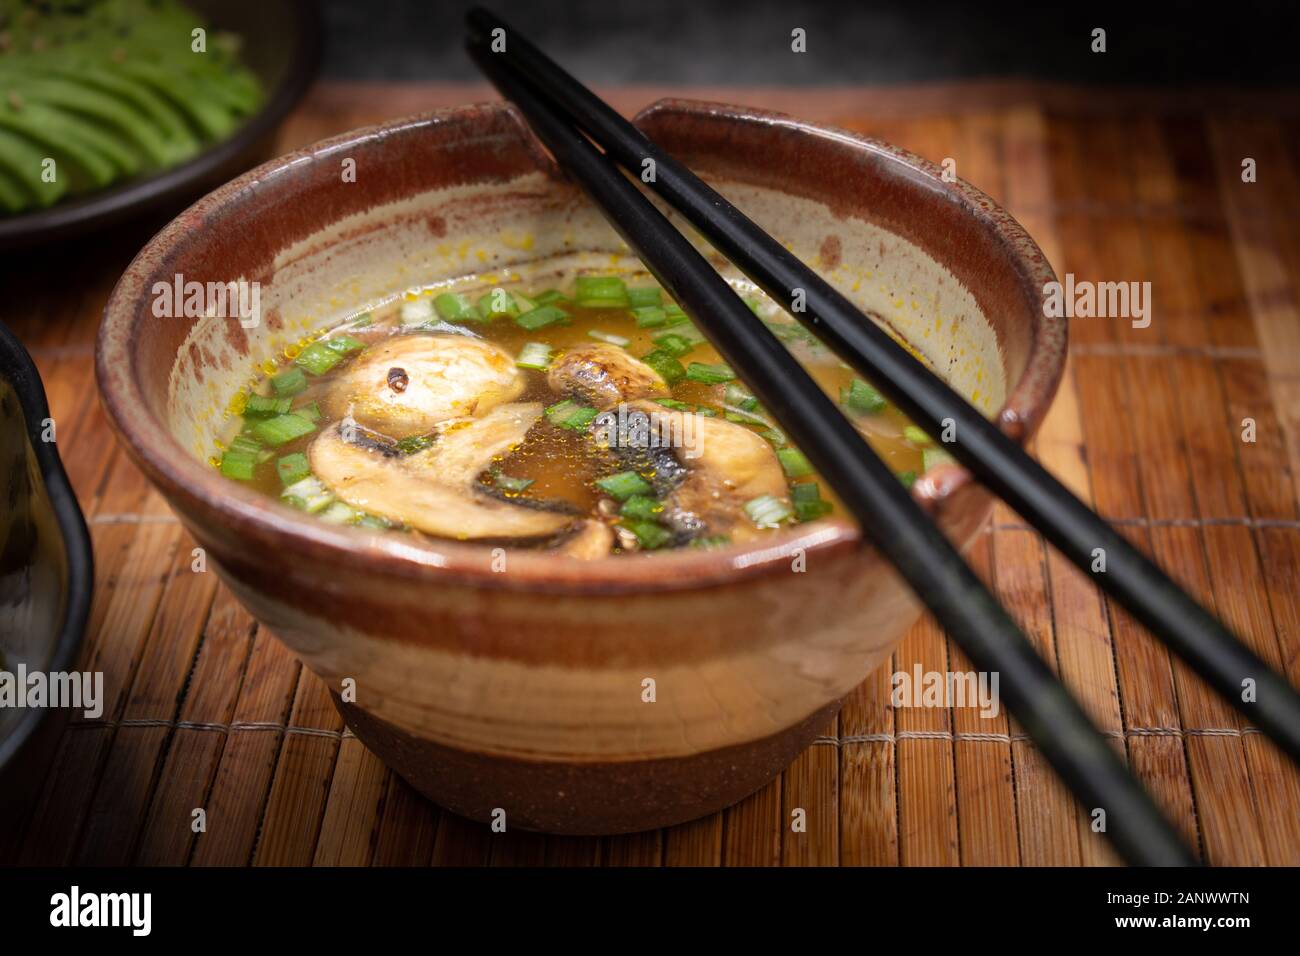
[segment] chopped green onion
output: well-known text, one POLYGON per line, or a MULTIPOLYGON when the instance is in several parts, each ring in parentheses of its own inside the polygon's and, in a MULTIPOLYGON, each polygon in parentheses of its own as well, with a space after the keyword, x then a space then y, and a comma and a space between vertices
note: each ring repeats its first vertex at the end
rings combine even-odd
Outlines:
POLYGON ((498 287, 491 290, 479 298, 475 307, 479 315, 486 319, 493 319, 501 316, 512 317, 521 314, 519 305, 508 291, 498 287))
POLYGON ((270 377, 270 381, 275 394, 282 397, 291 397, 305 390, 309 386, 302 368, 294 367, 270 377))
POLYGON ((402 454, 407 455, 421 451, 431 446, 434 442, 434 438, 429 435, 417 435, 406 437, 395 442, 393 447, 402 454))
POLYGON ((931 440, 928 434, 918 427, 914 425, 906 425, 901 432, 904 439, 915 444, 924 445, 928 445, 932 444, 931 440))
POLYGON ((243 412, 243 418, 263 419, 286 413, 290 410, 291 399, 287 397, 280 398, 264 396, 253 394, 248 397, 243 412))
POLYGON ((720 384, 735 379, 735 373, 730 367, 724 364, 712 364, 693 362, 687 367, 685 376, 687 380, 708 384, 720 384))
POLYGON ((760 436, 778 449, 785 446, 787 441, 785 434, 778 429, 774 428, 768 428, 759 432, 760 436))
POLYGON ((952 463, 956 461, 951 454, 945 450, 938 448, 930 447, 922 450, 922 454, 923 470, 927 471, 936 466, 942 464, 952 463))
POLYGON ((302 350, 295 360, 296 365, 312 375, 321 375, 333 368, 344 358, 341 353, 329 347, 324 342, 318 341, 312 343, 302 350))
POLYGON ((856 378, 851 381, 849 386, 841 389, 841 404, 853 411, 866 414, 874 414, 884 409, 887 404, 886 400, 874 387, 862 380, 856 378))
POLYGON ((515 317, 515 323, 526 330, 533 331, 560 322, 566 322, 569 318, 569 314, 557 306, 548 304, 539 306, 534 309, 515 317))
POLYGON ((249 435, 245 434, 239 434, 230 443, 226 450, 247 455, 256 455, 261 449, 261 444, 249 435))
POLYGON ((588 308, 628 308, 629 301, 624 281, 617 277, 601 277, 581 276, 576 279, 575 300, 577 305, 588 308))
POLYGON ((917 479, 917 473, 914 471, 905 471, 897 474, 896 476, 905 487, 910 489, 914 484, 917 479))
POLYGON ((793 512, 790 507, 783 501, 770 494, 765 494, 750 500, 744 506, 745 513, 755 525, 761 528, 769 528, 776 527, 792 516, 793 512))
POLYGON ((642 547, 648 550, 656 550, 669 542, 672 538, 672 532, 663 526, 652 521, 648 521, 632 519, 624 519, 619 522, 621 526, 628 529, 636 536, 642 547))
POLYGON ((322 413, 317 402, 313 402, 293 408, 293 413, 314 423, 319 422, 322 417, 322 413))
POLYGON ((686 371, 674 356, 663 350, 657 349, 642 357, 641 361, 656 371, 670 387, 688 375, 686 371))
POLYGON ((787 477, 794 479, 808 476, 813 473, 812 465, 801 451, 793 448, 782 448, 775 453, 787 477))
POLYGON ((493 482, 495 486, 509 492, 523 492, 534 483, 534 479, 517 478, 497 473, 493 474, 493 482))
POLYGON ((631 344, 631 340, 625 337, 606 332, 599 330, 588 330, 588 336, 596 340, 620 347, 626 347, 631 344))
POLYGON ((756 411, 759 407, 759 403, 757 398, 742 385, 738 383, 728 383, 724 391, 724 404, 747 411, 756 411))
POLYGON ((625 471, 595 480, 595 486, 619 501, 625 501, 635 495, 648 496, 653 494, 653 486, 635 471, 625 471))
POLYGON ((276 468, 283 485, 287 487, 310 475, 310 466, 306 455, 300 452, 296 452, 278 459, 276 463, 276 468))
POLYGON ((477 321, 480 317, 473 305, 465 295, 459 293, 445 292, 434 298, 432 304, 438 315, 443 319, 449 321, 477 321))
POLYGON ((366 348, 366 344, 360 340, 350 335, 337 335, 323 341, 325 346, 340 354, 346 355, 366 348))
POLYGON ((710 549, 724 546, 730 543, 730 538, 725 535, 717 535, 698 538, 691 541, 691 547, 702 549, 710 549))
POLYGON ((658 336, 653 339, 654 344, 658 346, 674 358, 680 358, 695 349, 696 343, 681 335, 674 333, 666 333, 658 336))
POLYGON ((804 522, 810 521, 830 513, 833 509, 832 503, 821 499, 819 486, 814 482, 792 484, 790 491, 795 513, 799 521, 804 522))
POLYGON ((656 499, 642 494, 633 494, 624 501, 619 513, 624 517, 641 520, 654 521, 662 514, 664 505, 656 499))
POLYGON ((657 306, 633 307, 632 313, 639 328, 654 328, 666 326, 668 322, 667 312, 662 308, 657 306))
POLYGON ((704 406, 694 405, 684 402, 668 398, 656 400, 658 404, 671 409, 698 414, 707 417, 716 417, 716 412, 711 408, 704 406))
POLYGON ((258 422, 252 431, 253 436, 260 441, 273 446, 279 446, 314 431, 315 425, 307 419, 291 412, 258 422))
POLYGON ((563 301, 567 301, 567 297, 560 291, 553 289, 548 289, 533 297, 534 303, 538 306, 551 304, 563 301))
POLYGON ((360 514, 342 501, 332 501, 319 515, 321 520, 334 524, 345 524, 354 523, 360 514))
POLYGON ((251 480, 254 476, 257 463, 255 454, 227 449, 222 455, 220 465, 220 471, 223 476, 240 480, 251 480))
POLYGON ((551 347, 543 343, 530 342, 525 344, 517 358, 515 364, 519 367, 543 371, 549 368, 552 352, 551 347))
POLYGON ((309 476, 283 489, 280 496, 296 507, 311 513, 316 513, 325 507, 333 500, 333 496, 318 478, 314 476, 309 476))
POLYGON ((429 298, 420 298, 412 301, 404 301, 399 308, 399 315, 401 324, 406 327, 418 326, 430 321, 434 318, 434 304, 429 298))
POLYGON ((379 529, 386 529, 391 527, 391 523, 387 519, 377 515, 362 513, 356 522, 357 526, 379 529))
POLYGON ((567 428, 576 431, 584 430, 599 414, 598 409, 583 406, 571 400, 566 399, 547 408, 544 413, 549 421, 556 426, 567 428))
POLYGON ((630 308, 635 309, 662 305, 662 290, 657 287, 634 287, 626 289, 626 294, 630 308))

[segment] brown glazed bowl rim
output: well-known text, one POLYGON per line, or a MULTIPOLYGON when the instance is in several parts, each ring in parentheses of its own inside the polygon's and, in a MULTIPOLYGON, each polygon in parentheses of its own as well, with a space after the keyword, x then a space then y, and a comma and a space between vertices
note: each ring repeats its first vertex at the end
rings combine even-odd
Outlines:
MULTIPOLYGON (((759 543, 587 561, 539 551, 510 550, 508 573, 498 573, 491 545, 437 539, 415 543, 394 535, 306 520, 276 502, 235 484, 182 448, 147 404, 139 382, 133 340, 149 311, 144 307, 154 266, 200 222, 231 213, 248 190, 276 189, 287 171, 320 155, 494 110, 505 111, 533 138, 512 106, 500 102, 448 108, 351 131, 312 144, 265 163, 209 193, 166 226, 135 256, 108 299, 96 346, 96 376, 108 417, 134 461, 183 517, 190 511, 239 535, 252 548, 265 548, 342 571, 494 589, 564 594, 640 594, 719 586, 758 576, 788 572, 792 555, 842 556, 864 544, 857 527, 823 520, 780 532, 759 543)), ((636 115, 638 126, 656 114, 695 114, 784 128, 859 149, 895 166, 895 171, 921 187, 939 190, 993 234, 1016 269, 1035 316, 1034 334, 1019 381, 1012 383, 996 422, 1018 444, 1025 443, 1045 414, 1065 368, 1066 320, 1045 315, 1043 286, 1056 278, 1044 255, 1020 225, 985 194, 961 180, 945 183, 936 164, 890 144, 831 127, 804 123, 783 114, 753 108, 665 98, 636 115)), ((968 471, 953 463, 933 468, 914 483, 913 498, 938 522, 968 497, 954 494, 974 480, 968 471)), ((535 144, 541 170, 555 172, 551 159, 535 144)))

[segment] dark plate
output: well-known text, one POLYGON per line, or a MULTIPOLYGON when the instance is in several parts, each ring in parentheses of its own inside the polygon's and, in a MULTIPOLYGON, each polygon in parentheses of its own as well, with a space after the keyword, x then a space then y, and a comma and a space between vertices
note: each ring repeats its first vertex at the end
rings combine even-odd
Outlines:
MULTIPOLYGON (((87 620, 93 585, 93 555, 85 522, 58 455, 55 441, 46 441, 49 412, 41 380, 26 350, 6 327, 0 323, 0 655, 4 655, 0 668, 13 673, 20 662, 30 671, 65 672, 73 666, 87 620)), ((53 710, 0 708, 0 771, 5 769, 53 710)), ((0 798, 8 798, 12 782, 8 778, 0 788, 0 798)))
POLYGON ((322 32, 320 11, 315 0, 185 0, 188 4, 217 27, 238 32, 244 40, 243 59, 261 80, 268 95, 265 105, 230 137, 216 143, 190 161, 152 175, 136 178, 38 211, 0 218, 0 251, 32 246, 87 233, 147 212, 179 208, 189 201, 265 158, 275 130, 311 84, 319 64, 322 32))

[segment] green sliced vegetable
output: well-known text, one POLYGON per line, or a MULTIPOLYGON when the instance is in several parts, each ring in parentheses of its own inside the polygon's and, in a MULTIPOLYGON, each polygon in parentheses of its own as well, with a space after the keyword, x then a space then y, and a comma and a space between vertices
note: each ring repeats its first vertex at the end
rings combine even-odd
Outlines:
POLYGON ((331 348, 323 341, 316 341, 304 348, 294 361, 298 367, 313 375, 321 375, 335 367, 342 360, 343 356, 339 351, 331 348))
POLYGON ((292 485, 306 477, 310 474, 310 465, 305 454, 298 452, 277 459, 276 468, 282 483, 286 487, 292 485))
POLYGON ((671 387, 687 376, 687 372, 676 358, 669 353, 661 349, 657 349, 641 357, 641 361, 655 370, 666 382, 671 387))
POLYGON ((308 386, 308 382, 302 369, 297 366, 271 376, 270 382, 276 395, 283 397, 292 397, 304 391, 308 386))
POLYGON ((253 436, 268 445, 278 446, 315 431, 315 424, 296 414, 290 413, 260 421, 252 430, 253 436))
POLYGON ((532 369, 540 371, 546 371, 550 365, 552 354, 552 348, 545 343, 529 342, 524 345, 515 363, 518 367, 532 369))
POLYGON ((653 495, 653 486, 635 471, 625 471, 598 479, 594 483, 598 488, 619 501, 625 501, 635 495, 648 496, 653 495))
POLYGON ((687 380, 708 384, 721 384, 735 379, 735 372, 726 364, 712 364, 693 362, 687 367, 685 375, 687 380))
POLYGON ((763 528, 777 527, 792 516, 794 512, 786 502, 772 495, 763 495, 746 502, 743 509, 752 522, 758 527, 763 528))
POLYGON ((548 304, 539 306, 534 309, 515 317, 514 322, 522 328, 532 331, 549 326, 556 323, 567 322, 570 314, 557 306, 548 304))

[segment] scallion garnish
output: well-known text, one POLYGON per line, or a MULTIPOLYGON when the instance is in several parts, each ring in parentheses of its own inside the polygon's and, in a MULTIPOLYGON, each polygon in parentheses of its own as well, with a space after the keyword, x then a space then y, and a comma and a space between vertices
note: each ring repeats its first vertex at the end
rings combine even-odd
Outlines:
POLYGON ((897 474, 896 476, 905 487, 910 489, 914 484, 918 477, 916 471, 905 471, 897 474))
POLYGON ((914 444, 923 445, 928 445, 932 444, 930 437, 925 431, 914 425, 909 424, 902 429, 902 437, 906 440, 914 444))
POLYGON ((411 301, 404 301, 399 308, 400 323, 405 327, 419 326, 434 319, 434 304, 430 299, 422 297, 411 301))
POLYGON ((628 338, 611 333, 593 329, 588 331, 588 336, 596 340, 620 347, 625 348, 632 343, 628 338))
POLYGON ((742 385, 738 383, 728 383, 724 391, 724 404, 747 411, 756 411, 759 407, 758 399, 742 385))
POLYGON ((684 336, 670 332, 658 336, 653 339, 654 344, 674 358, 680 358, 693 350, 698 343, 693 342, 684 336))
POLYGON ((665 326, 669 323, 666 311, 658 306, 634 307, 631 311, 639 328, 656 328, 665 326))
POLYGON ((793 512, 788 504, 782 500, 772 495, 761 495, 745 503, 744 508, 745 513, 756 526, 762 528, 768 528, 777 527, 792 516, 793 512))
POLYGON ((599 413, 597 409, 583 406, 569 399, 566 399, 549 407, 545 411, 546 418, 554 425, 576 431, 584 430, 595 419, 599 413))
POLYGON ((505 491, 515 493, 519 493, 524 491, 534 483, 534 479, 530 479, 513 477, 498 473, 493 473, 493 484, 497 487, 505 491))
POLYGON ((291 399, 287 397, 271 397, 254 394, 248 397, 243 412, 243 417, 247 419, 264 419, 289 412, 291 404, 291 399))
POLYGON ((544 371, 549 368, 552 352, 551 347, 543 343, 529 342, 524 345, 515 363, 518 367, 544 371))
POLYGON ((310 475, 283 489, 281 497, 296 507, 311 513, 315 513, 326 507, 333 500, 333 496, 318 478, 310 475))
POLYGON ((626 471, 595 480, 595 486, 619 501, 625 501, 635 495, 648 496, 653 495, 653 486, 635 471, 626 471))
POLYGON ((655 550, 667 544, 672 538, 672 531, 655 522, 633 519, 623 519, 618 523, 623 527, 631 531, 636 537, 645 550, 655 550))
POLYGON ((251 480, 254 476, 257 463, 256 453, 251 453, 229 449, 222 453, 220 464, 220 471, 223 476, 240 480, 251 480))
POLYGON ((557 306, 550 304, 545 304, 515 317, 515 323, 526 330, 533 331, 560 322, 567 322, 569 314, 557 306))
POLYGON ((566 296, 558 290, 552 289, 544 291, 533 297, 533 302, 538 306, 557 303, 556 302, 568 301, 566 296))
POLYGON ((922 450, 922 456, 923 470, 927 471, 936 466, 942 464, 952 463, 956 461, 951 454, 944 449, 933 447, 927 447, 922 450))
POLYGON ((787 477, 792 479, 805 477, 813 473, 812 465, 802 452, 793 448, 783 448, 776 451, 777 457, 787 477))
POLYGON ((831 512, 833 508, 831 503, 821 498, 819 486, 814 482, 792 484, 790 491, 795 513, 799 521, 804 522, 810 521, 823 516, 831 512))
POLYGON ((887 403, 883 396, 871 385, 860 379, 855 378, 851 381, 850 385, 841 389, 841 404, 853 411, 866 414, 874 414, 884 409, 887 403))
POLYGON ((282 397, 291 397, 305 390, 309 386, 302 368, 294 367, 274 375, 269 379, 276 395, 282 397))
POLYGON ((657 520, 663 511, 663 504, 654 498, 641 494, 633 494, 624 501, 619 511, 622 516, 634 519, 652 521, 657 520))
POLYGON ((316 341, 304 348, 294 361, 298 367, 313 375, 321 375, 335 367, 342 360, 343 356, 340 352, 328 347, 323 341, 316 341))
POLYGON ((438 315, 443 319, 449 321, 476 321, 480 318, 473 305, 465 295, 459 293, 445 292, 434 298, 432 304, 438 315))
POLYGON ((475 306, 476 312, 485 319, 494 319, 501 316, 512 317, 520 314, 520 307, 511 294, 506 290, 498 287, 491 290, 479 298, 475 306))
POLYGON ((667 352, 661 349, 657 349, 642 357, 641 361, 655 370, 665 381, 670 386, 674 385, 688 375, 686 371, 678 360, 667 352))
POLYGON ((362 350, 367 346, 364 342, 352 336, 344 334, 331 337, 323 341, 326 347, 342 355, 347 355, 353 352, 362 350))
POLYGON ((316 430, 314 423, 299 415, 291 413, 281 415, 258 422, 252 430, 252 435, 259 441, 272 446, 279 446, 316 430))
POLYGON ((626 294, 630 308, 634 309, 648 307, 662 306, 662 290, 657 287, 634 287, 626 289, 626 294))
POLYGON ((305 454, 298 452, 277 459, 276 468, 283 485, 287 487, 301 480, 310 474, 310 465, 305 454))
POLYGON ((687 367, 685 375, 687 380, 711 385, 724 383, 735 379, 735 373, 730 367, 724 364, 713 364, 693 362, 687 367))
POLYGON ((581 276, 576 279, 575 300, 577 305, 588 308, 628 308, 629 301, 624 281, 617 277, 601 277, 581 276))

